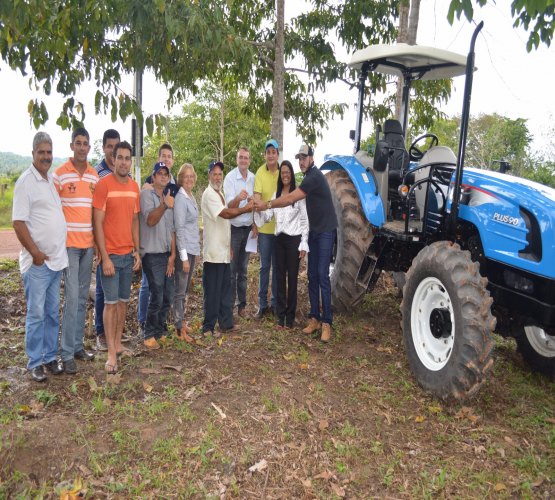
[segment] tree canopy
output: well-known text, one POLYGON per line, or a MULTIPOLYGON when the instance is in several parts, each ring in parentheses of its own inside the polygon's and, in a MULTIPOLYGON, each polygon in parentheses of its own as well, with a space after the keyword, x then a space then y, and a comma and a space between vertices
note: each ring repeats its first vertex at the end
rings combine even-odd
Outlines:
MULTIPOLYGON (((525 30, 529 31, 529 37, 526 46, 528 52, 535 48, 542 42, 549 46, 551 42, 555 28, 555 0, 512 0, 511 5, 511 12, 514 19, 513 27, 523 26, 525 30)), ((460 18, 461 14, 464 14, 468 21, 472 21, 474 14, 474 3, 482 8, 487 2, 487 0, 451 0, 448 15, 448 20, 452 24, 455 17, 460 18)))

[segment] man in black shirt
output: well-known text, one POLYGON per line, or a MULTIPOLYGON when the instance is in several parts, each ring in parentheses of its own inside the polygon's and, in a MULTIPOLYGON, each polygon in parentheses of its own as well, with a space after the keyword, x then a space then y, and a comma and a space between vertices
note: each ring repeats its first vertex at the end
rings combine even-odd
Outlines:
POLYGON ((288 194, 267 202, 260 200, 254 203, 257 211, 288 206, 306 197, 306 204, 309 223, 309 246, 308 267, 310 310, 308 325, 303 329, 304 333, 311 334, 322 328, 321 339, 324 343, 329 341, 331 334, 332 315, 331 302, 331 286, 329 276, 329 270, 337 226, 337 220, 329 187, 324 175, 314 164, 313 158, 314 154, 313 148, 304 143, 296 156, 301 170, 304 175, 304 179, 298 188, 288 194), (322 312, 320 312, 320 296, 322 300, 322 312))

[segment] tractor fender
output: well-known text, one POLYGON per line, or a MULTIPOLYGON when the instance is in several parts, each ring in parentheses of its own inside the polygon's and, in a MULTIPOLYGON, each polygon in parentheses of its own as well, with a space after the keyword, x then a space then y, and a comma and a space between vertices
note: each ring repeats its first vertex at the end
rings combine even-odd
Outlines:
POLYGON ((319 169, 331 171, 341 169, 346 171, 350 178, 361 202, 362 209, 366 218, 371 225, 378 228, 382 226, 385 222, 385 213, 383 203, 379 195, 375 178, 371 170, 367 170, 354 156, 338 155, 326 155, 324 163, 319 169))

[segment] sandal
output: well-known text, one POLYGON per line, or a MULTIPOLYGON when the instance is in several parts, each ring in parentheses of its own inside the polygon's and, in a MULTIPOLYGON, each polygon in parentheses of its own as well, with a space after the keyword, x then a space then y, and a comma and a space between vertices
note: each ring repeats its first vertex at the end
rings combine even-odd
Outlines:
POLYGON ((118 366, 116 362, 116 364, 112 364, 108 362, 106 362, 105 365, 105 372, 112 375, 117 373, 118 369, 118 366))

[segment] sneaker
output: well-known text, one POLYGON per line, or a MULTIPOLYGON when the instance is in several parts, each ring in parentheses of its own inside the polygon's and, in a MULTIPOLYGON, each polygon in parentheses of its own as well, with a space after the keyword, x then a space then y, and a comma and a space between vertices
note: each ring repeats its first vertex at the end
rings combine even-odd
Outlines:
POLYGON ((108 349, 105 336, 103 335, 98 335, 96 339, 96 349, 97 351, 102 352, 108 351, 108 349))
POLYGON ((74 359, 69 359, 71 360, 63 361, 62 363, 63 367, 63 371, 67 374, 76 374, 77 372, 77 367, 76 363, 74 359))
POLYGON ((143 344, 147 349, 152 350, 160 349, 160 346, 157 340, 153 337, 152 337, 145 340, 144 340, 143 344))
POLYGON ((94 360, 95 356, 94 353, 88 352, 84 349, 74 353, 74 358, 80 360, 86 361, 90 361, 94 360))
POLYGON ((40 365, 30 370, 32 379, 36 382, 43 382, 47 380, 47 376, 42 365, 40 365))
POLYGON ((269 307, 265 307, 263 308, 259 308, 255 316, 255 317, 257 320, 261 320, 264 316, 269 315, 271 312, 271 308, 269 307))
POLYGON ((241 329, 240 328, 238 325, 234 325, 228 328, 221 328, 218 330, 222 333, 232 333, 237 332, 241 329))
POLYGON ((247 315, 244 307, 240 307, 242 308, 238 308, 238 312, 237 313, 240 318, 245 318, 247 315))
POLYGON ((56 359, 44 364, 48 371, 54 375, 58 375, 58 374, 62 373, 63 369, 58 362, 56 359))

